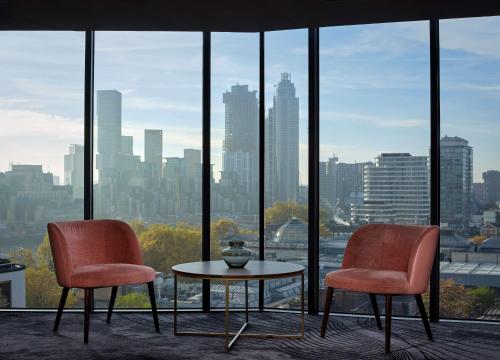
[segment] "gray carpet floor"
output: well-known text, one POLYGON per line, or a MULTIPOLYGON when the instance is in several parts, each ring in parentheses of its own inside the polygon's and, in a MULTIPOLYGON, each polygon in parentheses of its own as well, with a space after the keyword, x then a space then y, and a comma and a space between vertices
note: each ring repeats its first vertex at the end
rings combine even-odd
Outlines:
MULTIPOLYGON (((393 320, 392 353, 386 357, 384 353, 384 333, 379 331, 372 318, 332 316, 325 340, 319 337, 320 316, 306 316, 306 334, 303 340, 287 340, 240 338, 229 353, 224 353, 224 338, 212 337, 174 336, 172 314, 160 314, 161 333, 155 333, 151 315, 147 313, 114 313, 111 324, 106 323, 106 315, 102 313, 91 314, 89 345, 83 345, 83 315, 76 313, 64 313, 58 333, 51 331, 55 313, 0 313, 0 359, 180 359, 339 359, 472 359, 476 360, 500 359, 500 325, 490 324, 443 322, 432 326, 435 342, 427 341, 422 323, 414 320, 393 320)), ((247 332, 282 332, 299 330, 299 318, 296 314, 266 312, 250 314, 250 323, 247 332)), ((179 330, 223 331, 224 313, 183 313, 179 320, 179 330)), ((234 313, 231 319, 233 331, 237 329, 244 316, 234 313)))

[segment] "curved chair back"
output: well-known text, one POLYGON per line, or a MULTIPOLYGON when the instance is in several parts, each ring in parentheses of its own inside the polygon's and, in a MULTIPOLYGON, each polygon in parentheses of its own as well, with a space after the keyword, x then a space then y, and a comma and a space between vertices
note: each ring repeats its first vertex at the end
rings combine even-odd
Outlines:
POLYGON ((427 289, 439 236, 439 226, 402 225, 390 224, 369 224, 361 227, 354 232, 347 245, 342 266, 342 269, 357 268, 380 270, 401 271, 407 273, 411 291, 416 294, 422 293, 427 289))
POLYGON ((80 266, 111 263, 123 263, 143 265, 143 259, 138 240, 134 232, 127 223, 116 220, 86 220, 80 221, 49 223, 48 228, 49 238, 53 256, 56 274, 59 285, 69 287, 70 279, 74 269, 80 266))

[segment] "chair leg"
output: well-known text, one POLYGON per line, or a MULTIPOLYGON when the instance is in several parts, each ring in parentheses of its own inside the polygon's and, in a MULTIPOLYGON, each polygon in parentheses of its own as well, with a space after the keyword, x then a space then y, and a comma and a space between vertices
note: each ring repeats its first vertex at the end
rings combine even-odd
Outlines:
POLYGON ((69 288, 64 287, 62 291, 62 292, 58 308, 58 313, 57 311, 56 319, 54 324, 53 331, 57 331, 62 315, 67 297, 69 292, 69 288))
POLYGON ((322 323, 321 328, 320 335, 323 339, 325 337, 326 329, 328 324, 328 320, 331 306, 333 296, 334 288, 328 287, 324 307, 324 311, 322 323))
POLYGON ((382 330, 382 325, 380 317, 380 315, 376 298, 376 295, 371 293, 369 294, 371 302, 371 303, 376 321, 378 329, 381 330, 382 330))
POLYGON ((109 302, 108 312, 107 317, 107 323, 110 323, 114 306, 118 288, 119 287, 115 286, 113 288, 112 286, 111 296, 109 302))
POLYGON ((92 306, 91 304, 92 300, 92 297, 93 289, 89 288, 85 288, 87 289, 84 289, 84 343, 86 344, 88 343, 89 329, 90 314, 92 306))
POLYGON ((154 289, 154 284, 152 281, 147 283, 148 285, 149 294, 154 321, 155 328, 157 332, 160 332, 159 322, 158 317, 156 303, 154 289))
POLYGON ((386 324, 385 325, 386 329, 385 330, 385 352, 390 353, 391 330, 392 305, 392 295, 385 295, 385 309, 386 307, 385 320, 386 324))
POLYGON ((419 294, 415 296, 416 301, 419 309, 420 315, 424 325, 427 336, 429 340, 433 341, 433 338, 431 330, 425 308, 422 298, 423 297, 419 294))

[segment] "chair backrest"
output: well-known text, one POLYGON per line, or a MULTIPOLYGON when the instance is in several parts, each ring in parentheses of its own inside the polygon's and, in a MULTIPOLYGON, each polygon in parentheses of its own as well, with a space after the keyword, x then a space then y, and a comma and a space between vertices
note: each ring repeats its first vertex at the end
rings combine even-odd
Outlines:
POLYGON ((109 263, 125 263, 143 265, 143 259, 138 240, 134 232, 127 223, 116 220, 87 220, 83 221, 48 223, 48 231, 58 283, 62 286, 68 287, 74 269, 80 266, 109 263))
POLYGON ((406 272, 412 292, 419 293, 424 292, 427 288, 433 263, 439 236, 439 226, 402 225, 390 224, 369 224, 361 227, 354 232, 347 245, 342 266, 343 269, 352 268, 360 268, 378 270, 390 270, 406 272))

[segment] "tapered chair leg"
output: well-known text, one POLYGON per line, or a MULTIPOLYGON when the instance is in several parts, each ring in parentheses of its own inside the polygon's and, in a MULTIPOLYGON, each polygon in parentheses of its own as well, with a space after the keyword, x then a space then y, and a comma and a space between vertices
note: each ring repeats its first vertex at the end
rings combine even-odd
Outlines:
POLYGON ((87 289, 84 289, 84 343, 86 344, 88 343, 89 331, 90 311, 91 313, 92 304, 91 306, 93 289, 89 288, 85 288, 87 289))
POLYGON ((108 312, 107 317, 107 323, 110 323, 114 306, 118 288, 119 287, 115 286, 113 288, 112 286, 111 296, 109 302, 108 312))
POLYGON ((391 328, 392 306, 392 295, 385 295, 385 307, 386 311, 385 316, 385 351, 386 353, 390 353, 391 332, 391 328))
POLYGON ((152 311, 154 320, 155 328, 157 332, 160 332, 159 322, 158 317, 156 303, 154 289, 154 283, 152 282, 148 282, 148 288, 152 311))
POLYGON ((427 315, 424 304, 422 298, 423 297, 419 294, 415 296, 416 301, 419 309, 420 315, 424 325, 427 336, 429 340, 433 341, 433 338, 427 315))
POLYGON ((328 287, 324 307, 324 311, 321 328, 320 335, 323 339, 325 336, 326 330, 328 323, 329 315, 333 296, 334 288, 328 287))
POLYGON ((374 294, 369 294, 371 303, 376 321, 378 329, 382 330, 382 325, 380 317, 380 315, 376 298, 376 295, 374 294))
POLYGON ((65 288, 67 287, 63 288, 59 304, 55 322, 54 324, 53 331, 57 331, 62 315, 67 297, 69 292, 69 288, 65 288))

